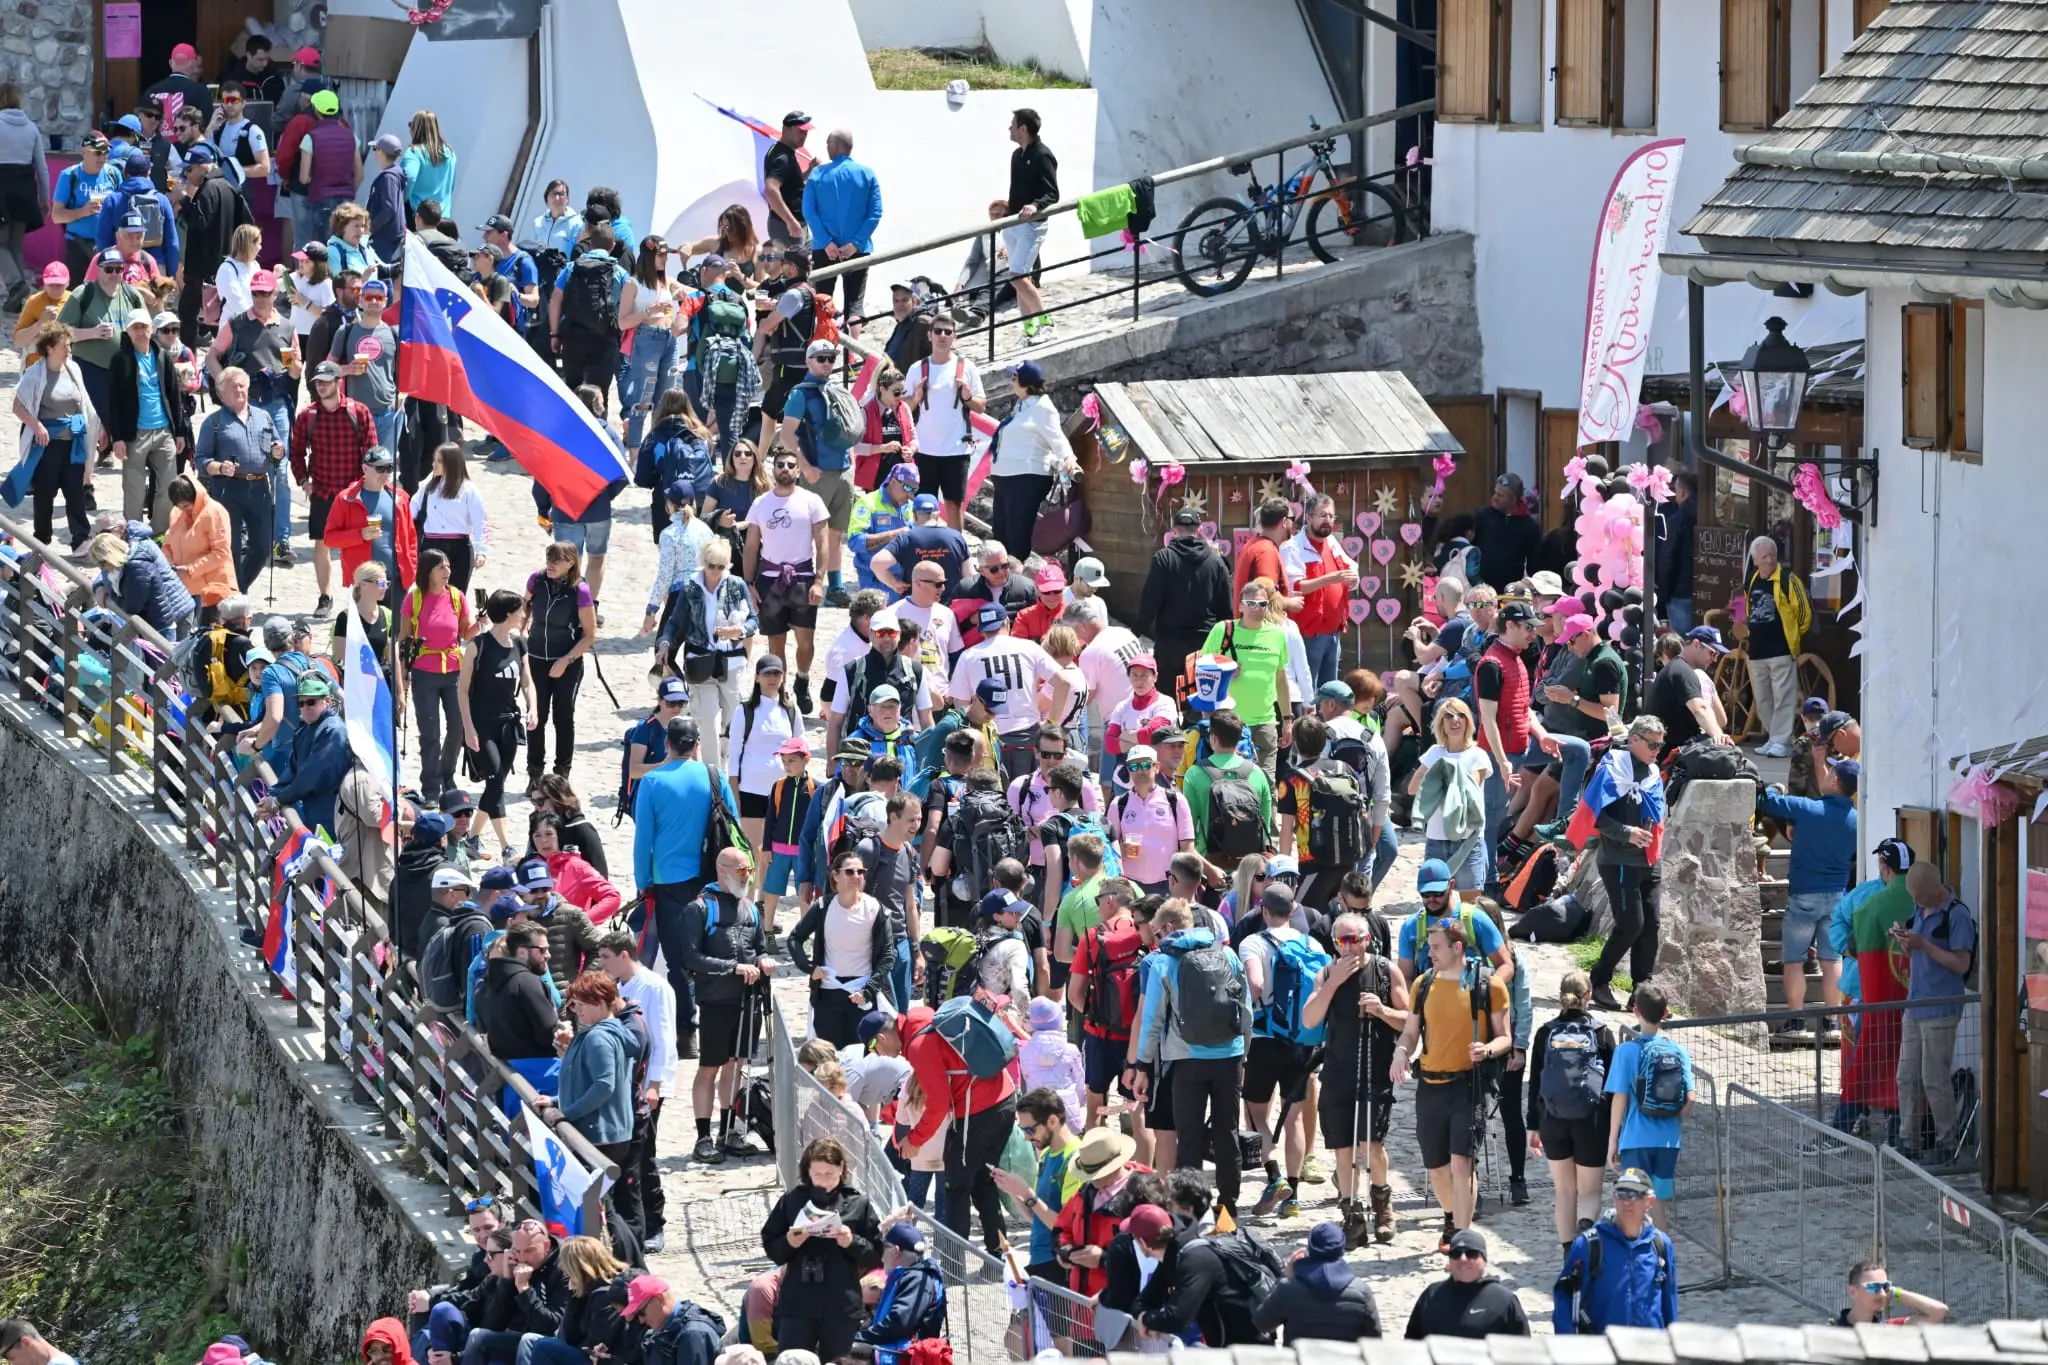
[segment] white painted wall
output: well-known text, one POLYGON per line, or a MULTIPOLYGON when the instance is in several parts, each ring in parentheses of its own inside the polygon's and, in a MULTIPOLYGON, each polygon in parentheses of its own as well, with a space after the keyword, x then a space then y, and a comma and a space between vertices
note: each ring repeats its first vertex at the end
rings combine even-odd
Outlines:
MULTIPOLYGON (((480 240, 475 227, 498 210, 528 117, 528 50, 524 40, 435 42, 415 34, 376 133, 393 132, 406 141, 412 115, 423 108, 437 112, 445 139, 458 155, 454 205, 443 205, 444 212, 451 209, 467 240, 480 240), (466 92, 462 98, 449 98, 452 89, 466 92)), ((365 176, 375 174, 375 154, 366 154, 365 176)))
MULTIPOLYGON (((1544 407, 1576 407, 1587 290, 1596 220, 1616 171, 1628 154, 1654 138, 1684 137, 1686 142, 1667 251, 1696 249, 1678 230, 1734 168, 1733 148, 1753 137, 1723 133, 1719 126, 1719 11, 1710 0, 1660 0, 1656 131, 1642 136, 1555 126, 1555 87, 1547 74, 1557 63, 1555 6, 1544 6, 1542 128, 1519 131, 1464 123, 1438 123, 1435 134, 1432 224, 1471 231, 1477 239, 1477 282, 1486 387, 1540 390, 1544 407)), ((1763 317, 1785 316, 1792 339, 1806 345, 1852 338, 1861 330, 1861 305, 1820 292, 1812 301, 1773 298, 1763 291, 1723 289, 1709 293, 1707 339, 1710 361, 1738 356, 1761 335, 1763 317)), ((1687 368, 1684 286, 1668 277, 1659 290, 1646 373, 1677 373, 1687 368)), ((1850 0, 1826 0, 1828 59, 1838 58, 1851 34, 1850 0)))
POLYGON ((1865 439, 1881 460, 1878 521, 1867 533, 1861 710, 1866 821, 1889 834, 1893 809, 1901 805, 1944 807, 1954 776, 1947 760, 1969 751, 2013 744, 2048 730, 2048 642, 2027 623, 2010 566, 2028 564, 2038 554, 2040 523, 2023 511, 2039 505, 2038 435, 2048 421, 2048 392, 2038 379, 2048 361, 2048 316, 1985 304, 1984 459, 1980 466, 1906 448, 1901 441, 1900 310, 1909 299, 1902 289, 1869 295, 1869 373, 1875 378, 1866 386, 1865 439))

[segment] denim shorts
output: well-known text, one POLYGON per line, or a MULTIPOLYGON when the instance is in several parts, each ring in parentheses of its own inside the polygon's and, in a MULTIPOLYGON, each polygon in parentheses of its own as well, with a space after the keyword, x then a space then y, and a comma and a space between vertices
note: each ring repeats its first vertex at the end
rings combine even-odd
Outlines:
MULTIPOLYGON (((1484 883, 1487 869, 1484 835, 1473 841, 1471 852, 1463 865, 1452 869, 1454 888, 1458 890, 1479 890, 1484 883)), ((1425 858, 1442 860, 1447 863, 1463 841, 1455 840, 1426 839, 1425 858)))
POLYGON ((779 896, 788 894, 794 881, 798 855, 776 852, 771 854, 760 889, 763 894, 779 896))
POLYGON ((607 554, 613 521, 608 518, 599 522, 587 523, 569 522, 557 519, 552 522, 552 533, 555 539, 576 546, 585 556, 602 556, 607 554))
POLYGON ((1839 955, 1826 931, 1834 907, 1840 897, 1832 892, 1791 894, 1782 921, 1781 960, 1788 964, 1802 962, 1809 948, 1817 947, 1820 960, 1826 962, 1839 961, 1839 955))
POLYGON ((1675 1191, 1675 1178, 1679 1149, 1674 1147, 1654 1148, 1623 1148, 1616 1153, 1621 1170, 1638 1169, 1651 1178, 1653 1192, 1658 1199, 1666 1201, 1672 1199, 1675 1191))

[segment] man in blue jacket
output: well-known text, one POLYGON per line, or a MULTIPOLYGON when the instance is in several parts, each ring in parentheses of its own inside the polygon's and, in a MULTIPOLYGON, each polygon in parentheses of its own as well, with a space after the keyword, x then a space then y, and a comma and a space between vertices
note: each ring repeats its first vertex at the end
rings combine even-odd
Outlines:
POLYGON ((887 1275, 870 1323, 859 1330, 854 1340, 874 1346, 877 1365, 896 1365, 914 1341, 944 1337, 946 1322, 945 1291, 939 1264, 928 1257, 928 1242, 913 1222, 897 1222, 883 1236, 882 1266, 887 1275))
POLYGON ((1648 1221, 1651 1179, 1637 1168, 1628 1168, 1616 1179, 1614 1213, 1574 1239, 1553 1291, 1553 1329, 1558 1334, 1602 1334, 1612 1327, 1667 1328, 1677 1320, 1678 1284, 1672 1240, 1648 1221))
MULTIPOLYGON (((803 220, 809 225, 813 246, 813 269, 857 259, 873 253, 873 234, 883 215, 880 184, 872 169, 851 159, 852 132, 842 128, 828 133, 827 148, 830 160, 811 169, 802 194, 803 220)), ((867 269, 850 269, 838 278, 842 286, 842 316, 850 322, 850 334, 858 338, 867 269)), ((830 293, 829 281, 823 292, 830 293)))
POLYGON ((152 255, 166 275, 175 275, 178 267, 178 229, 170 197, 157 189, 151 179, 148 152, 131 151, 122 164, 124 176, 119 186, 105 196, 98 219, 95 245, 102 251, 117 246, 116 233, 131 214, 141 219, 144 226, 143 247, 152 255))
POLYGON ((634 799, 635 840, 634 849, 635 880, 649 898, 649 918, 655 932, 643 938, 643 961, 651 963, 657 947, 666 943, 666 968, 677 999, 677 1057, 697 1057, 697 1010, 693 980, 685 964, 686 914, 709 880, 701 856, 715 798, 736 821, 738 808, 725 775, 699 760, 700 732, 696 721, 683 715, 668 722, 666 740, 670 761, 643 776, 634 799))
POLYGON ((258 808, 259 815, 268 816, 284 805, 294 805, 307 829, 336 830, 336 807, 339 789, 350 768, 350 745, 345 722, 333 706, 332 686, 324 674, 311 671, 299 679, 295 694, 301 723, 292 739, 289 777, 275 785, 258 808))
MULTIPOLYGON (((1781 959, 1786 1010, 1796 1012, 1805 1005, 1805 960, 1808 948, 1817 948, 1821 964, 1824 1002, 1839 1004, 1840 955, 1825 928, 1837 902, 1851 882, 1858 841, 1858 817, 1854 802, 1861 766, 1851 759, 1816 765, 1814 776, 1820 796, 1795 798, 1776 785, 1758 791, 1757 813, 1794 826, 1788 878, 1788 901, 1782 924, 1781 959)), ((1790 1033, 1807 1027, 1801 1019, 1792 1016, 1779 1027, 1790 1033)), ((1838 1030, 1832 1018, 1824 1025, 1830 1033, 1838 1030)))
MULTIPOLYGON (((1218 1203, 1235 1213, 1242 1176, 1235 1134, 1241 1099, 1243 1060, 1252 1024, 1251 992, 1242 960, 1207 929, 1181 927, 1176 907, 1163 907, 1155 919, 1161 931, 1159 966, 1146 979, 1138 1020, 1136 1060, 1158 1071, 1172 1068, 1174 1129, 1180 1166, 1198 1169, 1205 1157, 1216 1162, 1218 1203)), ((1137 1102, 1145 1103, 1148 1081, 1138 1076, 1137 1102)))

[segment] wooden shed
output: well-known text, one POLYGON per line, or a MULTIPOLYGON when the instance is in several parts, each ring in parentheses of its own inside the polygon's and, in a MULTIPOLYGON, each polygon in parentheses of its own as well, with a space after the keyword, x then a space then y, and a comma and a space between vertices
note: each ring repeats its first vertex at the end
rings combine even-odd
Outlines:
POLYGON ((1423 540, 1424 504, 1436 480, 1435 457, 1463 450, 1404 374, 1392 371, 1350 372, 1097 384, 1101 425, 1082 491, 1092 519, 1088 540, 1111 578, 1107 602, 1118 619, 1134 620, 1152 558, 1169 534, 1174 514, 1185 505, 1203 513, 1202 533, 1230 560, 1253 532, 1255 507, 1271 496, 1299 505, 1308 491, 1288 473, 1297 461, 1309 465, 1307 484, 1334 498, 1344 543, 1362 565, 1342 653, 1343 667, 1390 668, 1395 638, 1420 608, 1424 580, 1434 574, 1423 540), (1168 484, 1163 471, 1173 465, 1182 472, 1168 484), (1138 461, 1144 461, 1143 483, 1131 476, 1138 461))

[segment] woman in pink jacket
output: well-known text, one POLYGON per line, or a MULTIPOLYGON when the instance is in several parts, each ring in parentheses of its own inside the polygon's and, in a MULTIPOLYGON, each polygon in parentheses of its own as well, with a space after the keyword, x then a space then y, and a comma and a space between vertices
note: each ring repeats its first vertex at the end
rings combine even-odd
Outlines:
POLYGON ((562 820, 559 815, 549 812, 534 816, 531 823, 531 853, 546 860, 556 895, 569 904, 583 911, 592 924, 601 925, 620 910, 622 900, 619 891, 576 850, 564 848, 561 841, 562 820))

